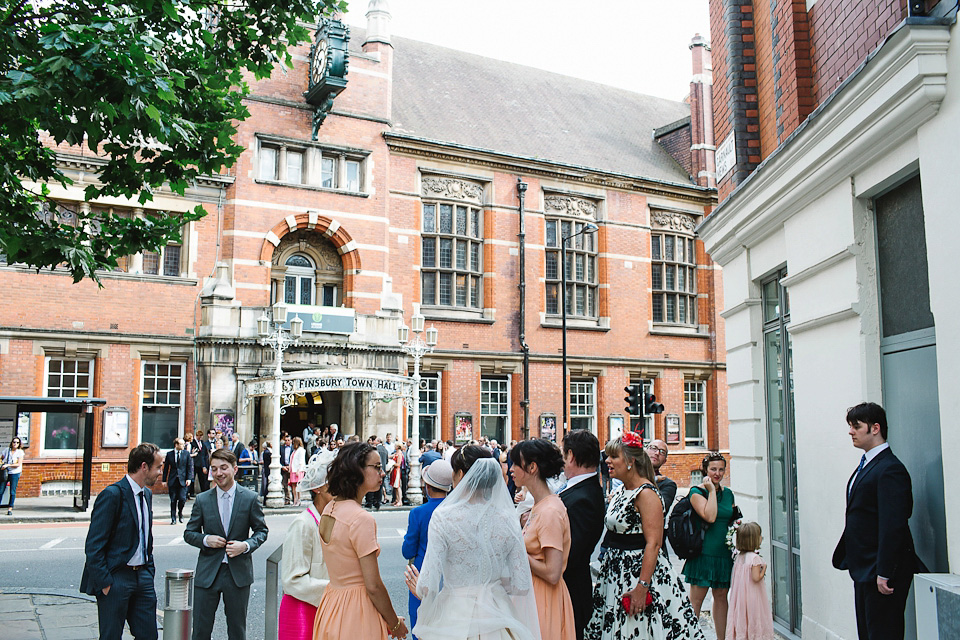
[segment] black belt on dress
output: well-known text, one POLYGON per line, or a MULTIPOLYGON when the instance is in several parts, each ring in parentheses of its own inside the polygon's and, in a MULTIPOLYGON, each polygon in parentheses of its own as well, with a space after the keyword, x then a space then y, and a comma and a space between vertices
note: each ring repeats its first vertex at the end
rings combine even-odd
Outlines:
POLYGON ((626 550, 640 550, 645 548, 647 544, 643 533, 629 534, 622 534, 611 531, 608 531, 605 536, 602 545, 607 548, 612 548, 626 550))

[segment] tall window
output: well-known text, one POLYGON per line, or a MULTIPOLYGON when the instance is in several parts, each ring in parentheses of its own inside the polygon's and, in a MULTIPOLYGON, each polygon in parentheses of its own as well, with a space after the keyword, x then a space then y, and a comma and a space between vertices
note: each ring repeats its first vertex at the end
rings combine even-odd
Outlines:
POLYGON ((172 448, 173 439, 181 435, 181 418, 183 398, 183 364, 174 364, 143 363, 143 390, 142 397, 141 442, 152 442, 163 448, 172 448))
POLYGON ((423 204, 423 224, 421 266, 422 288, 422 304, 478 309, 482 308, 482 228, 479 209, 471 206, 437 203, 423 204))
POLYGON ((302 185, 360 193, 362 188, 364 152, 358 151, 321 147, 308 141, 287 142, 283 139, 275 139, 269 136, 264 136, 259 139, 258 176, 260 180, 279 182, 291 185, 302 185))
POLYGON ((509 397, 508 378, 494 378, 482 377, 481 382, 481 435, 494 439, 501 443, 505 442, 509 417, 509 397))
MULTIPOLYGON (((94 361, 90 360, 62 359, 47 359, 46 390, 47 397, 62 398, 79 398, 92 397, 94 361)), ((61 449, 74 450, 80 448, 78 415, 74 414, 46 413, 45 418, 44 449, 61 449)), ((84 419, 81 413, 80 420, 84 419)))
POLYGON ((568 238, 566 250, 566 280, 567 284, 566 303, 568 316, 597 318, 597 263, 595 233, 582 233, 584 223, 558 219, 546 219, 546 267, 545 271, 546 289, 546 313, 552 315, 560 315, 561 257, 561 244, 564 237, 568 238))
POLYGON ((654 232, 651 237, 651 277, 653 321, 658 323, 697 325, 697 291, 696 286, 697 274, 694 238, 681 235, 654 232))
POLYGON ((788 275, 785 270, 781 270, 771 279, 761 284, 762 300, 767 421, 768 473, 770 484, 769 510, 770 514, 769 538, 771 547, 772 609, 774 619, 792 631, 799 632, 802 617, 800 580, 799 513, 797 486, 796 438, 794 422, 794 398, 792 360, 792 341, 789 332, 790 314, 789 299, 786 288, 779 282, 788 275))
POLYGON ((289 304, 312 305, 315 286, 315 268, 312 261, 307 257, 301 254, 295 254, 284 261, 287 268, 284 283, 284 302, 289 304))
MULTIPOLYGON (((419 393, 419 436, 428 441, 441 438, 439 426, 439 390, 440 380, 438 374, 423 374, 421 379, 419 393)), ((408 420, 412 425, 412 411, 408 416, 408 420)))
POLYGON ((685 441, 685 447, 693 447, 702 448, 706 446, 705 384, 701 381, 685 381, 684 386, 685 441))
POLYGON ((596 425, 595 416, 596 412, 595 397, 595 381, 571 381, 570 386, 570 430, 583 429, 596 433, 596 425))

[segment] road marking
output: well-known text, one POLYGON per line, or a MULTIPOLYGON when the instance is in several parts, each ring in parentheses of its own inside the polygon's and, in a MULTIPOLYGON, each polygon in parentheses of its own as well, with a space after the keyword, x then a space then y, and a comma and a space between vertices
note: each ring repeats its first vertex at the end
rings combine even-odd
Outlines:
POLYGON ((186 544, 182 536, 173 539, 164 546, 174 546, 182 544, 186 544))
POLYGON ((44 544, 39 548, 42 550, 49 549, 54 547, 65 540, 65 538, 56 538, 44 544))
POLYGON ((401 536, 405 536, 407 530, 398 528, 396 530, 401 536))

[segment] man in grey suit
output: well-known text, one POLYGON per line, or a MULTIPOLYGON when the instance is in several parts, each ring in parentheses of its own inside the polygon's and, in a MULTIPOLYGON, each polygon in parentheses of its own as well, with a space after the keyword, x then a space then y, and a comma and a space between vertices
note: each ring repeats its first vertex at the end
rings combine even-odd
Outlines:
POLYGON ((223 448, 212 452, 210 464, 216 488, 198 495, 184 533, 184 541, 200 549, 196 571, 194 595, 194 621, 193 640, 210 640, 215 616, 222 595, 229 640, 245 640, 247 612, 250 587, 254 579, 252 553, 267 540, 268 530, 260 504, 255 493, 236 484, 234 480, 237 469, 237 460, 231 452, 223 448))

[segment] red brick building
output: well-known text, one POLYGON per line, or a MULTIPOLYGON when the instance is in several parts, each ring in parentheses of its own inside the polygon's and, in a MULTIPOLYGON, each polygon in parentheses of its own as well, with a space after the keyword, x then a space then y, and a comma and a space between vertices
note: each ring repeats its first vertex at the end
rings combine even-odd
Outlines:
MULTIPOLYGON (((296 51, 294 68, 254 85, 237 138, 247 150, 229 173, 196 184, 183 200, 162 192, 148 207, 182 212, 202 201, 210 214, 185 228, 184 239, 158 255, 129 256, 123 272, 103 274, 104 288, 12 265, 0 266, 0 284, 17 303, 0 309, 0 395, 86 394, 107 399, 107 409, 97 409, 94 490, 121 474, 128 447, 147 439, 168 447, 173 436, 214 425, 237 430, 245 441, 270 433, 274 410, 258 380, 273 375, 274 351, 257 343, 256 320, 280 300, 307 321, 301 343, 284 354, 283 370, 298 392, 285 397, 281 428, 296 434, 310 421, 339 424, 342 434, 408 433, 410 413, 401 402, 357 386, 414 370, 397 339, 397 329, 419 311, 439 333, 437 348, 423 359, 419 406, 421 438, 464 439, 485 435, 501 441, 562 432, 561 238, 570 237, 567 247, 569 428, 590 428, 603 442, 624 427, 624 385, 643 381, 667 408, 648 420, 648 432, 670 442, 669 474, 685 485, 706 449, 727 449, 724 346, 716 301, 721 292, 720 275, 693 230, 714 205, 709 47, 700 39, 693 41, 694 79, 689 103, 674 102, 389 35, 389 15, 372 2, 367 30, 350 29, 345 87, 313 134, 315 108, 306 102, 312 47, 296 51), (103 429, 105 411, 129 425, 126 443, 103 429), (524 234, 524 330, 521 338, 521 227, 524 234), (524 346, 528 349, 528 403, 524 403, 524 346)), ((77 444, 55 424, 35 415, 21 419, 30 441, 21 492, 34 495, 56 478, 74 476, 77 444)), ((144 213, 126 202, 82 203, 82 181, 96 179, 97 159, 61 148, 61 159, 76 172, 77 190, 55 192, 67 216, 71 206, 109 207, 133 216, 144 213)))

